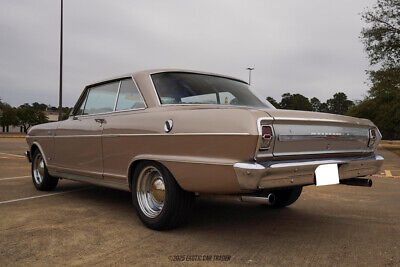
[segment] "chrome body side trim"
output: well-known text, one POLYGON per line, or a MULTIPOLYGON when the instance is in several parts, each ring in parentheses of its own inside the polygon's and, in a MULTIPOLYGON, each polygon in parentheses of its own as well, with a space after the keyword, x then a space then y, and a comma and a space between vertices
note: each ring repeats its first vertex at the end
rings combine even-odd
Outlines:
POLYGON ((68 179, 81 182, 85 182, 96 185, 122 190, 126 191, 130 191, 129 184, 126 184, 114 182, 102 179, 99 179, 87 176, 73 174, 59 171, 51 170, 49 168, 49 171, 50 175, 61 178, 68 179))
MULTIPOLYGON (((65 135, 55 136, 53 137, 60 138, 68 138, 77 137, 75 138, 82 137, 102 137, 100 136, 107 137, 119 137, 138 136, 184 136, 205 135, 228 135, 230 136, 235 135, 244 136, 248 136, 251 134, 249 133, 175 133, 171 134, 163 133, 151 133, 147 134, 146 133, 142 134, 112 134, 92 135, 65 135)), ((48 138, 53 136, 29 136, 32 138, 48 138)))
POLYGON ((320 159, 300 160, 277 161, 273 161, 258 163, 235 163, 233 166, 241 189, 253 190, 275 188, 281 188, 293 186, 302 186, 315 184, 315 180, 314 176, 315 170, 319 165, 328 164, 338 164, 339 168, 339 175, 341 180, 351 178, 375 174, 379 171, 383 163, 384 158, 379 155, 373 155, 371 156, 335 158, 320 159))

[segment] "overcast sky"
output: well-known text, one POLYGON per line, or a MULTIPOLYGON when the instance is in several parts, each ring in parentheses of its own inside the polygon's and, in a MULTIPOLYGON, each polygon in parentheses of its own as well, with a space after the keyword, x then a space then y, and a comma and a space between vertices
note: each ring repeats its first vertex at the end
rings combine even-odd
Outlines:
MULTIPOLYGON (((303 94, 310 98, 315 96, 324 101, 336 92, 343 91, 353 100, 363 98, 368 89, 365 71, 369 66, 361 43, 358 37, 362 26, 359 13, 373 4, 373 0, 350 0, 334 1, 330 0, 278 1, 269 0, 257 1, 204 1, 174 1, 170 0, 150 1, 115 1, 64 0, 64 105, 73 106, 84 86, 89 83, 117 75, 145 69, 173 67, 208 71, 231 75, 247 80, 246 66, 255 66, 252 78, 252 87, 263 96, 271 96, 279 100, 281 95, 286 92, 303 94)), ((40 102, 58 106, 59 22, 59 0, 1 0, 0 19, 0 98, 14 106, 27 102, 40 102)))

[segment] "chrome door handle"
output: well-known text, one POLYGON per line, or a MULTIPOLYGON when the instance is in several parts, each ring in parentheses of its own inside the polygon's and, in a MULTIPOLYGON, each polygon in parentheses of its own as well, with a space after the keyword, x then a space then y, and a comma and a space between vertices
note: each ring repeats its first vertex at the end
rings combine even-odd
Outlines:
POLYGON ((105 119, 100 118, 96 118, 95 121, 101 124, 106 123, 105 119))

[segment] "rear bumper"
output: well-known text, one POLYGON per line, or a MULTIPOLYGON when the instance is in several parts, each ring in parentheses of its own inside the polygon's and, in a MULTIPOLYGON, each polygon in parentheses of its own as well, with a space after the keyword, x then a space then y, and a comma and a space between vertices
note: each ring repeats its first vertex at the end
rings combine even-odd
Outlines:
POLYGON ((253 190, 285 187, 310 185, 315 184, 315 170, 319 165, 326 164, 338 164, 340 180, 374 174, 378 172, 382 165, 384 158, 378 155, 372 155, 372 156, 340 158, 305 160, 273 161, 258 163, 235 163, 234 168, 240 188, 253 190))

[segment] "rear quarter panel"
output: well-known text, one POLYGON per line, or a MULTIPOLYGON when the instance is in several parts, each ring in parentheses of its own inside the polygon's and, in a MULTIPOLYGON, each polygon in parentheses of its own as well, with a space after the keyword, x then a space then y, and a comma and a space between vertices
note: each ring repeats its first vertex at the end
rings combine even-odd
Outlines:
POLYGON ((161 107, 109 115, 103 131, 103 154, 105 178, 113 180, 124 179, 128 178, 128 168, 133 161, 144 159, 159 161, 168 168, 182 188, 189 191, 222 193, 240 191, 232 165, 239 161, 250 161, 254 156, 258 135, 256 122, 258 117, 266 113, 244 109, 208 109, 204 108, 194 109, 177 109, 173 107, 161 107), (165 121, 173 119, 173 129, 167 134, 164 129, 165 121))

